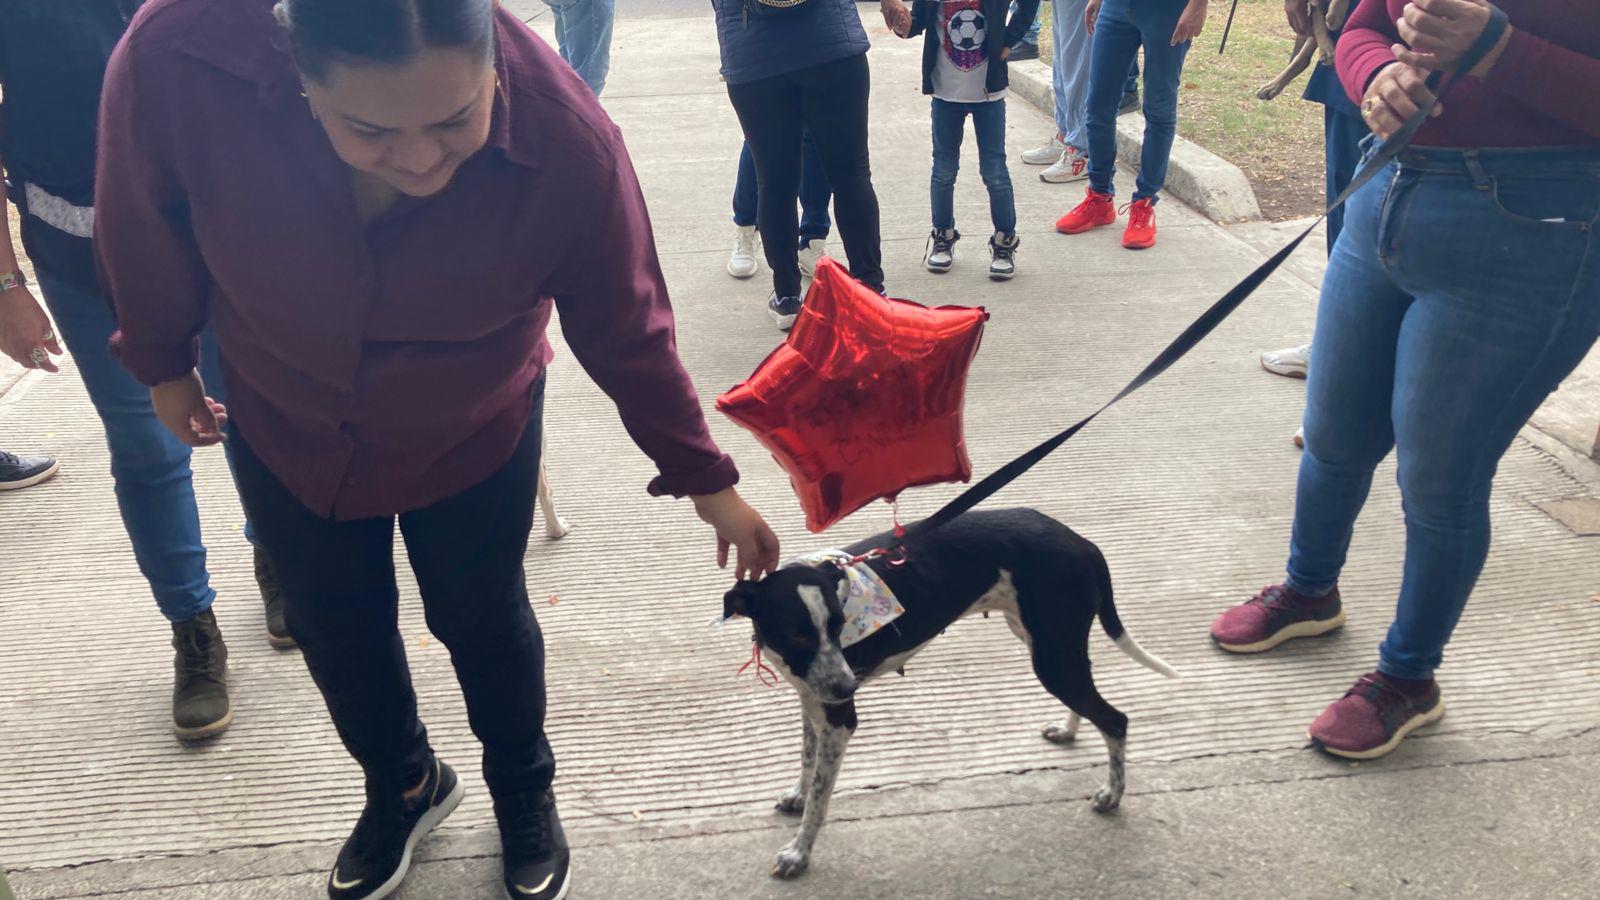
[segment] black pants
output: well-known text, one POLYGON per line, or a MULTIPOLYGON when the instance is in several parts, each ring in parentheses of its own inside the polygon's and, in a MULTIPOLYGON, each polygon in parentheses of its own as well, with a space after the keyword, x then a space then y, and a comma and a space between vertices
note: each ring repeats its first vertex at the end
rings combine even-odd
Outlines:
POLYGON ((865 53, 831 63, 749 83, 727 85, 729 93, 754 159, 759 183, 758 226, 776 292, 780 297, 799 295, 801 282, 797 256, 798 224, 795 209, 802 165, 802 132, 808 128, 834 192, 834 214, 854 278, 881 292, 884 284, 881 255, 879 205, 872 183, 867 139, 870 74, 865 53))
MULTIPOLYGON (((555 761, 544 731, 546 692, 542 635, 531 609, 524 579, 523 559, 534 514, 539 463, 543 384, 536 388, 532 420, 510 462, 479 485, 429 507, 397 516, 411 566, 420 586, 428 628, 449 650, 466 702, 471 728, 483 745, 483 772, 491 793, 498 797, 548 789, 554 776, 555 761)), ((418 781, 433 755, 417 707, 397 620, 398 593, 393 562, 394 516, 339 523, 319 517, 300 503, 256 457, 236 429, 231 435, 240 495, 261 542, 276 563, 284 593, 286 620, 347 749, 365 771, 368 796, 387 798, 418 781)))

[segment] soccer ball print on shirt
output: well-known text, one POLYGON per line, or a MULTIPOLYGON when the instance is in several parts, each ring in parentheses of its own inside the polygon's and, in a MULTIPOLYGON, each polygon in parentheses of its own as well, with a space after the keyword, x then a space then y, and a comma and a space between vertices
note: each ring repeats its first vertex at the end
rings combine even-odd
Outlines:
POLYGON ((986 18, 982 10, 981 0, 949 0, 941 4, 941 13, 945 27, 944 50, 953 64, 963 71, 970 71, 982 65, 986 59, 986 18))

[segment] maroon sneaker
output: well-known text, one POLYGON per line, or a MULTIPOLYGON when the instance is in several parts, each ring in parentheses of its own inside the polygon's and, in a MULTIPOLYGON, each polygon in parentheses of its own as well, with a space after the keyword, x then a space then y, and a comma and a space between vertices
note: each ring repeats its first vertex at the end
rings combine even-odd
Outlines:
POLYGON ((1446 710, 1436 682, 1402 682, 1376 672, 1361 676, 1343 698, 1328 706, 1309 728, 1308 734, 1319 749, 1342 758, 1364 760, 1379 758, 1389 753, 1416 728, 1438 721, 1446 710))
POLYGON ((1307 597, 1280 585, 1272 585, 1265 588, 1254 597, 1217 617, 1210 626, 1211 637, 1220 648, 1235 653, 1257 653, 1267 651, 1292 638, 1321 636, 1342 626, 1345 620, 1337 587, 1322 598, 1307 597))

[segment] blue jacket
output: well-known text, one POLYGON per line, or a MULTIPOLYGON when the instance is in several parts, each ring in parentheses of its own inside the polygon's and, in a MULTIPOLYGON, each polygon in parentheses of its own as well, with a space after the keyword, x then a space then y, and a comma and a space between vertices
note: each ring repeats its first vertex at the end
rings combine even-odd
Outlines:
POLYGON ((751 82, 822 65, 867 52, 870 44, 853 0, 809 0, 807 9, 784 15, 746 15, 745 0, 711 0, 715 15, 724 79, 731 84, 751 82))

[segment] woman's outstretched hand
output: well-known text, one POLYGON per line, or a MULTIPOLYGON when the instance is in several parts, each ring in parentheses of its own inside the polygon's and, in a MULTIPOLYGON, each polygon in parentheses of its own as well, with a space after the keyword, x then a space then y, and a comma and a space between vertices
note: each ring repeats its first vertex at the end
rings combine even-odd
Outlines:
POLYGON ((763 578, 777 569, 779 557, 779 542, 777 536, 757 511, 747 504, 733 487, 714 494, 693 496, 693 501, 700 518, 715 528, 718 544, 717 562, 720 569, 728 566, 730 546, 736 549, 736 575, 739 580, 763 578))

